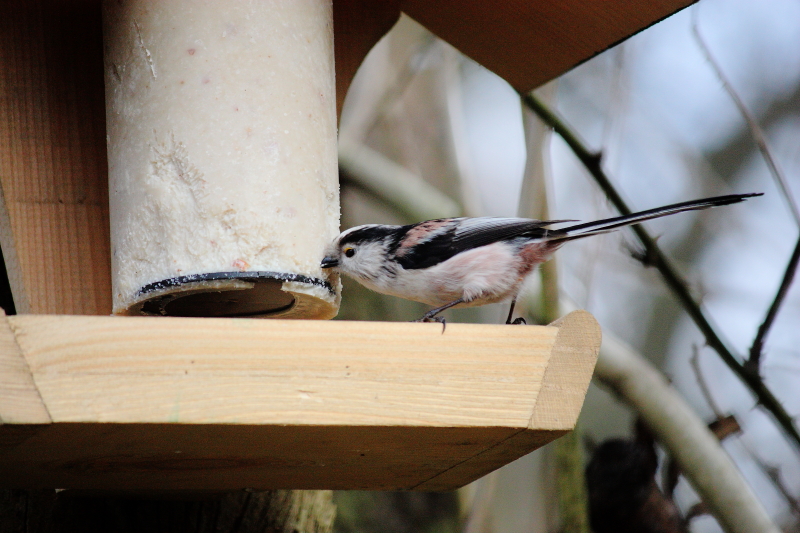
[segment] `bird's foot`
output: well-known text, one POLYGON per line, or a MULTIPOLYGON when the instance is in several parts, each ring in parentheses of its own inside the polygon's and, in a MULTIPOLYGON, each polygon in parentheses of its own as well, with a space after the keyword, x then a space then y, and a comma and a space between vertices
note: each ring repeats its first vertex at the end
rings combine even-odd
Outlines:
POLYGON ((515 319, 509 324, 514 325, 527 325, 527 324, 526 320, 522 317, 519 317, 515 319))
POLYGON ((430 316, 427 314, 422 317, 411 322, 424 323, 442 323, 442 335, 446 328, 446 321, 443 317, 439 316, 430 316))

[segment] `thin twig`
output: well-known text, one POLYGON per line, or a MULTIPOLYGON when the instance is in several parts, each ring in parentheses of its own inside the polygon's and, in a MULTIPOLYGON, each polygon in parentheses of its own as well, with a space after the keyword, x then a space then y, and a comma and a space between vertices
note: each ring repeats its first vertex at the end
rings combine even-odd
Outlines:
POLYGON ((767 144, 765 135, 755 118, 733 87, 727 78, 702 37, 699 31, 696 19, 697 9, 693 10, 692 32, 704 56, 745 120, 757 146, 762 155, 792 214, 798 227, 800 227, 800 210, 794 200, 784 175, 779 168, 767 144))
POLYGON ((784 498, 792 510, 796 515, 800 516, 800 501, 794 497, 792 493, 781 478, 779 468, 765 463, 759 460, 760 466, 764 472, 784 498))
POLYGON ((760 361, 763 350, 765 339, 773 323, 794 279, 800 260, 800 237, 799 237, 793 253, 788 264, 778 291, 767 313, 763 322, 760 326, 749 352, 749 359, 745 362, 745 366, 752 372, 758 374, 760 373, 760 361))
POLYGON ((776 490, 781 494, 788 505, 796 515, 800 516, 800 500, 794 497, 790 489, 786 485, 781 478, 781 474, 779 468, 764 461, 744 440, 740 440, 739 443, 762 472, 772 483, 776 490))
MULTIPOLYGON (((695 345, 691 363, 693 368, 700 388, 703 395, 715 414, 717 421, 709 427, 721 442, 728 434, 739 433, 741 429, 735 419, 732 421, 733 430, 728 430, 727 435, 725 431, 714 430, 713 426, 730 419, 731 418, 724 416, 712 396, 710 390, 699 365, 699 351, 695 345)), ((770 465, 765 462, 747 445, 745 441, 740 439, 739 442, 747 452, 754 462, 771 481, 775 487, 795 513, 800 514, 800 503, 792 495, 780 478, 780 472, 777 467, 770 465)))
POLYGON ((458 216, 462 213, 461 207, 447 195, 425 181, 422 177, 363 144, 352 140, 343 133, 339 138, 338 155, 339 164, 345 182, 375 196, 389 196, 393 199, 392 206, 409 220, 413 222, 435 218, 458 216))
MULTIPOLYGON (((771 414, 800 449, 800 433, 795 426, 792 418, 769 389, 765 385, 758 374, 740 363, 741 357, 736 357, 717 333, 701 307, 694 299, 686 281, 680 276, 650 235, 641 225, 636 225, 631 227, 643 245, 654 267, 659 271, 667 285, 685 309, 705 338, 708 345, 715 350, 730 369, 741 379, 757 398, 759 404, 771 414)), ((619 212, 625 215, 632 213, 601 167, 601 154, 589 151, 562 119, 536 98, 532 93, 522 95, 523 102, 532 110, 564 140, 583 164, 619 212)))
MULTIPOLYGON (((692 33, 706 59, 746 122, 751 134, 786 202, 799 228, 800 226, 800 211, 792 195, 785 176, 778 166, 767 143, 765 134, 755 118, 728 79, 700 33, 697 21, 697 9, 693 9, 692 14, 692 33)), ((749 353, 749 358, 745 365, 751 371, 758 373, 764 341, 773 323, 782 302, 792 282, 800 256, 800 237, 791 259, 788 265, 781 284, 764 320, 759 328, 749 353)))
POLYGON ((693 347, 693 354, 690 359, 690 363, 694 371, 700 390, 706 401, 712 410, 717 420, 721 420, 725 416, 714 399, 708 386, 704 378, 699 362, 699 349, 695 344, 693 347))
MULTIPOLYGON (((690 361, 701 392, 715 416, 715 421, 708 425, 710 431, 721 441, 732 434, 740 432, 741 428, 735 418, 731 415, 724 415, 718 404, 714 399, 710 389, 705 379, 699 363, 699 359, 700 349, 694 344, 692 348, 693 352, 690 361)), ((677 484, 680 474, 680 470, 674 457, 670 457, 664 472, 664 483, 667 494, 671 497, 677 484)), ((691 520, 692 514, 691 509, 686 518, 687 523, 691 520)))

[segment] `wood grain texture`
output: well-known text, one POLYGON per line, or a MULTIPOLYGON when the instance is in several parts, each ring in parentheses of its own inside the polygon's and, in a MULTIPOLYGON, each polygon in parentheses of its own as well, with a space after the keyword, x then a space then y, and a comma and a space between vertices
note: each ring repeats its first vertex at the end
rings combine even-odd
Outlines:
POLYGON ((580 409, 583 403, 598 355, 602 336, 599 325, 587 311, 575 311, 551 324, 558 328, 558 336, 553 348, 531 416, 526 430, 513 433, 506 440, 458 465, 457 469, 447 470, 416 488, 420 490, 447 490, 458 478, 462 478, 470 471, 477 477, 493 469, 500 455, 504 464, 515 460, 572 430, 576 424, 580 409))
POLYGON ((6 261, 17 311, 21 313, 110 314, 110 266, 104 96, 102 69, 102 41, 99 3, 36 0, 28 2, 0 2, 0 187, 3 202, 0 208, 0 241, 6 261))
POLYGON ((0 424, 44 424, 52 422, 41 397, 33 381, 33 377, 13 332, 4 313, 0 309, 0 424))
MULTIPOLYGON (((447 490, 460 486, 535 449, 572 428, 581 407, 599 345, 595 320, 586 312, 574 312, 557 327, 525 327, 449 324, 443 335, 439 324, 194 319, 133 317, 21 316, 7 318, 14 338, 53 422, 48 425, 15 413, 14 424, 0 425, 0 485, 28 488, 50 486, 91 489, 131 489, 194 490, 302 488, 447 490), (564 356, 576 360, 563 367, 585 366, 562 379, 549 366, 564 356), (562 401, 542 404, 548 414, 536 417, 542 387, 554 394, 560 390, 562 401), (544 429, 531 424, 539 417, 548 422, 544 429)), ((14 403, 0 399, 0 406, 14 403)))
POLYGON ((372 48, 391 28, 400 17, 400 0, 334 0, 333 5, 334 31, 334 45, 336 76, 337 112, 340 116, 347 91, 361 63, 372 48))
POLYGON ((528 91, 555 78, 581 63, 662 19, 691 4, 697 0, 653 0, 646 2, 627 0, 588 2, 577 0, 496 0, 492 2, 481 0, 402 0, 401 9, 434 33, 476 61, 503 78, 519 91, 528 91))
POLYGON ((146 317, 137 318, 49 316, 8 317, 54 422, 187 423, 246 423, 396 425, 467 425, 526 426, 545 370, 558 329, 538 328, 535 336, 524 328, 500 328, 496 326, 451 324, 443 336, 441 324, 384 323, 354 322, 262 321, 255 319, 202 320, 146 317))
POLYGON ((582 315, 579 321, 573 312, 555 321, 551 325, 559 328, 558 338, 553 350, 528 427, 561 431, 573 429, 579 412, 563 410, 563 404, 575 405, 583 402, 599 352, 602 336, 599 324, 586 312, 577 311, 582 315), (597 347, 593 350, 587 350, 587 346, 597 347))
POLYGON ((364 0, 334 0, 334 21, 338 103, 340 112, 346 91, 364 57, 397 20, 401 10, 465 54, 502 77, 518 90, 527 91, 546 83, 592 57, 670 15, 696 2, 696 0, 657 0, 646 2, 619 0, 589 3, 578 0, 552 0, 532 2, 528 0, 499 0, 492 2, 480 0, 396 0, 386 1, 364 0))

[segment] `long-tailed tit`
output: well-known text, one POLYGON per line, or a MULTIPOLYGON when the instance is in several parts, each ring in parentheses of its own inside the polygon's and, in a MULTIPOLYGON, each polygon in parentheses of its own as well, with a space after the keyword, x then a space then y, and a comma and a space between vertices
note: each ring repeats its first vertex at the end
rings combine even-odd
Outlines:
POLYGON ((374 291, 424 303, 436 307, 423 316, 420 321, 434 321, 439 313, 453 307, 470 307, 511 300, 511 306, 506 323, 510 323, 518 293, 526 277, 567 241, 605 233, 618 228, 685 211, 698 210, 740 202, 759 193, 713 197, 665 206, 628 215, 573 225, 560 229, 549 229, 548 226, 576 221, 570 220, 541 221, 532 219, 483 217, 437 219, 404 226, 368 224, 351 228, 341 233, 328 248, 321 264, 322 268, 331 268, 347 275, 374 291))

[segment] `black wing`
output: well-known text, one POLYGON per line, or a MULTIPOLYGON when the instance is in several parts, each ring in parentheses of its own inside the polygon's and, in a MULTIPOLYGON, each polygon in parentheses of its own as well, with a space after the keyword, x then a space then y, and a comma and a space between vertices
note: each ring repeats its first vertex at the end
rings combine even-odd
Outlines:
MULTIPOLYGON (((511 218, 478 217, 470 218, 453 219, 451 223, 432 233, 430 237, 416 244, 403 254, 398 254, 397 260, 404 269, 415 269, 428 268, 447 260, 462 252, 497 242, 521 237, 532 238, 544 238, 560 231, 544 229, 548 225, 566 221, 542 221, 529 219, 511 218)), ((414 230, 415 225, 408 230, 414 230)))

